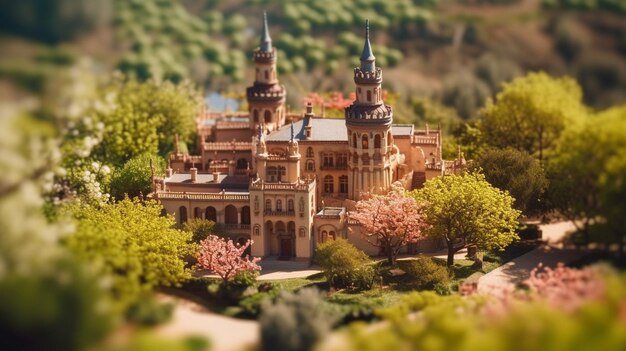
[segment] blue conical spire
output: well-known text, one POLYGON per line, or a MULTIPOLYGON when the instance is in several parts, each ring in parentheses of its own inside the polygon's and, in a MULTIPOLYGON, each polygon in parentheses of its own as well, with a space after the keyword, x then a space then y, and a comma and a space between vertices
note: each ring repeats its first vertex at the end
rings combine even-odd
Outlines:
POLYGON ((271 52, 272 50, 272 40, 270 36, 267 21, 267 16, 265 12, 264 13, 264 18, 263 27, 260 46, 260 50, 266 52, 271 52))
POLYGON ((369 36, 369 21, 370 20, 366 19, 365 26, 365 40, 363 50, 360 58, 361 62, 361 70, 370 72, 375 71, 375 57, 372 51, 369 36))

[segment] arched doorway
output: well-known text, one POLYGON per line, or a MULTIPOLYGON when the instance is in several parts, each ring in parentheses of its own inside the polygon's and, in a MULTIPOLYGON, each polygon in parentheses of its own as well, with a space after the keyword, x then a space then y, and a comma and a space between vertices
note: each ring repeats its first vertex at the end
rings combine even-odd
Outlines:
POLYGON ((179 217, 180 223, 181 225, 187 222, 188 217, 187 214, 187 208, 184 206, 180 206, 179 209, 179 217))
POLYGON ((205 213, 205 219, 215 222, 217 222, 217 217, 216 210, 214 207, 210 206, 206 208, 205 213))
POLYGON ((228 205, 225 209, 225 224, 229 224, 233 225, 238 224, 238 214, 237 209, 236 207, 232 205, 228 205))
POLYGON ((279 250, 278 255, 278 259, 285 260, 291 259, 293 256, 293 238, 289 234, 286 227, 285 223, 281 221, 277 221, 275 227, 276 233, 278 241, 278 248, 279 250))
POLYGON ((245 224, 249 225, 250 223, 250 207, 248 206, 243 206, 241 210, 241 224, 245 224))

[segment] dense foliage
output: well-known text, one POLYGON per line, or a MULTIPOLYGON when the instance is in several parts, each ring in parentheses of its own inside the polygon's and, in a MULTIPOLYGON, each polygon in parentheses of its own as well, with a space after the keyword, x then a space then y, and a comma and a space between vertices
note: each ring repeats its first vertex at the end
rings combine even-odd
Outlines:
POLYGON ((126 196, 131 198, 138 197, 144 197, 152 192, 152 175, 157 176, 165 173, 165 162, 160 157, 147 154, 144 154, 134 157, 124 164, 123 168, 113 171, 110 187, 110 193, 112 197, 118 200, 122 200, 126 196))
POLYGON ((71 209, 77 225, 76 232, 65 239, 65 244, 81 261, 98 264, 103 275, 110 277, 111 281, 110 289, 119 308, 124 310, 158 286, 176 286, 189 277, 189 269, 185 267, 184 257, 193 253, 193 245, 190 244, 191 234, 174 228, 175 220, 170 216, 161 216, 162 206, 154 201, 141 202, 137 200, 125 199, 119 202, 106 204, 99 207, 74 205, 71 209))
POLYGON ((261 350, 267 350, 300 351, 309 350, 330 331, 336 319, 332 312, 324 306, 322 295, 315 288, 305 288, 295 293, 287 292, 282 292, 275 302, 267 300, 262 307, 262 312, 259 319, 261 336, 261 350))
POLYGON ((183 225, 183 230, 187 231, 192 233, 192 242, 199 243, 204 240, 210 235, 223 236, 227 235, 221 231, 218 225, 214 222, 210 220, 199 218, 193 218, 186 221, 183 225))
POLYGON ((375 277, 375 270, 370 264, 371 260, 366 254, 344 239, 340 238, 328 241, 317 246, 315 253, 315 261, 322 269, 330 286, 336 288, 345 288, 357 290, 366 290, 371 288, 375 277))
POLYGON ((517 238, 515 230, 520 212, 512 208, 513 198, 507 194, 488 183, 483 175, 476 173, 467 173, 459 176, 444 176, 431 179, 426 182, 423 188, 412 193, 416 200, 426 204, 425 209, 426 222, 431 226, 426 230, 430 236, 443 239, 446 243, 448 250, 447 265, 452 266, 454 257, 454 253, 463 248, 474 245, 483 250, 503 249, 517 238))
POLYGON ((586 115, 586 110, 582 102, 582 91, 576 82, 570 78, 553 78, 544 73, 531 73, 521 78, 518 78, 504 85, 503 91, 497 95, 495 101, 488 101, 486 105, 480 112, 480 127, 485 143, 498 148, 512 148, 526 152, 542 160, 545 151, 551 148, 564 128, 570 124, 580 122, 586 115))
POLYGON ((514 207, 526 214, 539 210, 542 196, 548 184, 543 169, 538 160, 523 151, 519 151, 514 149, 489 149, 479 155, 474 161, 469 169, 482 172, 489 183, 500 190, 507 191, 514 199, 514 207))
MULTIPOLYGON (((623 156, 626 151, 626 108, 615 108, 599 114, 580 125, 567 129, 559 140, 548 162, 548 176, 550 180, 549 197, 552 206, 567 218, 573 221, 583 232, 587 232, 589 225, 599 218, 608 221, 609 228, 605 228, 608 235, 606 238, 597 238, 595 240, 622 243, 624 238, 623 221, 623 201, 617 200, 623 192, 623 156)), ((587 235, 586 242, 591 239, 587 235)))
POLYGON ((446 288, 450 281, 450 275, 447 267, 429 257, 423 256, 419 256, 414 260, 399 261, 399 266, 411 279, 411 283, 417 290, 432 290, 436 288, 447 290, 446 288))

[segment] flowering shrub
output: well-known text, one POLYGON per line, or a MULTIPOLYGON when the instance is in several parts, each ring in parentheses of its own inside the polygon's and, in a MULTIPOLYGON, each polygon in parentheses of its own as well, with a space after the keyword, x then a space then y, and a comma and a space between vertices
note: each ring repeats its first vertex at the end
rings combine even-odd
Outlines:
POLYGON ((230 282, 236 277, 238 273, 247 271, 256 272, 262 269, 257 263, 261 258, 251 258, 247 255, 243 256, 245 251, 252 243, 251 239, 242 245, 238 245, 231 240, 218 237, 214 235, 209 235, 206 239, 200 242, 200 250, 198 254, 198 264, 202 267, 211 271, 218 275, 224 282, 230 282))

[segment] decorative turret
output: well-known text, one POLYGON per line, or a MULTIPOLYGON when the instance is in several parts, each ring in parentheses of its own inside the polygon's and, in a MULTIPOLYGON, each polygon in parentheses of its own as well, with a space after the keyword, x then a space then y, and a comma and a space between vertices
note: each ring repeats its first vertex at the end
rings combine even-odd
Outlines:
POLYGON ((294 125, 292 121, 291 126, 291 135, 289 143, 289 157, 292 158, 300 158, 298 142, 295 138, 294 125))
POLYGON ((276 50, 273 46, 268 27, 266 14, 264 14, 263 26, 261 34, 260 46, 255 50, 253 56, 255 68, 255 79, 253 85, 247 88, 247 98, 249 107, 250 119, 250 130, 254 132, 259 124, 263 123, 268 131, 272 131, 277 129, 285 123, 285 111, 284 106, 286 94, 285 88, 280 84, 277 78, 276 61, 276 50))
POLYGON ((369 35, 369 21, 366 19, 364 46, 360 59, 361 63, 360 67, 354 68, 354 80, 356 87, 356 99, 350 106, 345 109, 345 116, 350 152, 348 159, 349 172, 348 177, 349 186, 348 193, 349 197, 356 200, 364 192, 374 192, 387 191, 392 183, 394 176, 391 165, 391 153, 393 144, 391 130, 392 117, 393 115, 391 106, 384 104, 382 97, 382 69, 376 66, 369 35))

